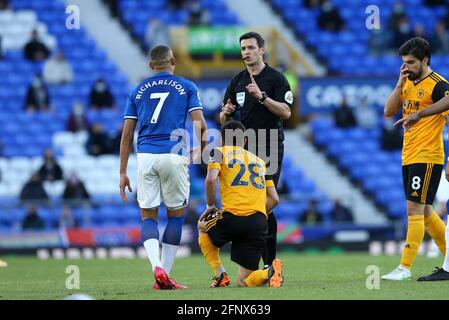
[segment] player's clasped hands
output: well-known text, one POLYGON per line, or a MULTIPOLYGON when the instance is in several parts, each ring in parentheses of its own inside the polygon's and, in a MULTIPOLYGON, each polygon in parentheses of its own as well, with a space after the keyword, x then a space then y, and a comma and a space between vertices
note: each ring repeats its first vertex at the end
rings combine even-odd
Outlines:
POLYGON ((262 93, 257 84, 253 76, 250 73, 251 82, 246 87, 247 91, 253 96, 258 99, 261 99, 262 97, 262 93))

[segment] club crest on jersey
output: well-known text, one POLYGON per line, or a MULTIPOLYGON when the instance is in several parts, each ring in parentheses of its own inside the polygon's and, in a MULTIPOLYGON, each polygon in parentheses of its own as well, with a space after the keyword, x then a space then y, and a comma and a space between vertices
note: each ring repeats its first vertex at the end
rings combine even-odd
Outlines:
POLYGON ((421 89, 417 92, 417 97, 420 98, 422 98, 424 95, 424 91, 425 90, 421 89))
POLYGON ((239 104, 242 108, 245 101, 245 92, 238 92, 236 95, 236 100, 238 104, 239 104))
POLYGON ((405 100, 403 102, 402 108, 403 106, 403 109, 406 109, 408 104, 408 102, 409 101, 405 100))

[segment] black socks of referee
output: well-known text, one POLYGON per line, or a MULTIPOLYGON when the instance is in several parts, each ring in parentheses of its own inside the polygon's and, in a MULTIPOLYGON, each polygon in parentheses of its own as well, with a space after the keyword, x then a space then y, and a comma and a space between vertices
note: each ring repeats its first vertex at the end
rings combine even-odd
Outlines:
POLYGON ((265 266, 270 265, 271 265, 273 261, 276 257, 277 233, 277 221, 273 211, 272 212, 268 214, 268 218, 267 222, 268 226, 268 233, 266 239, 265 246, 265 250, 263 256, 263 261, 265 266))

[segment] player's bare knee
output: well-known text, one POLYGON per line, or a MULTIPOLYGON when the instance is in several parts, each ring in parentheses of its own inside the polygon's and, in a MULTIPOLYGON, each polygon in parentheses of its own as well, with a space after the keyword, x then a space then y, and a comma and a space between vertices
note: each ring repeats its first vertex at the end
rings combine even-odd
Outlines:
POLYGON ((424 210, 424 216, 426 217, 430 217, 432 215, 433 211, 434 211, 433 206, 429 205, 425 205, 424 210))
POLYGON ((174 218, 178 217, 182 217, 184 215, 185 207, 186 207, 184 204, 183 206, 177 207, 167 208, 167 216, 170 217, 174 217, 174 218))
POLYGON ((424 214, 425 206, 424 204, 419 203, 407 200, 407 212, 409 216, 412 215, 420 215, 424 214))
POLYGON ((158 208, 154 208, 148 209, 141 208, 141 220, 143 221, 147 219, 151 219, 156 220, 158 219, 158 208))

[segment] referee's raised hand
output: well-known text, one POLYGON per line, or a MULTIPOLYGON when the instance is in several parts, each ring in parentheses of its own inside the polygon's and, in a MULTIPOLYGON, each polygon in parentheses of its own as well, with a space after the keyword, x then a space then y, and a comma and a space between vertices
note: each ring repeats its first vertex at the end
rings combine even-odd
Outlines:
POLYGON ((236 107, 232 102, 231 99, 228 99, 226 103, 223 107, 223 113, 227 116, 229 116, 235 111, 236 107))
POLYGON ((260 100, 262 97, 262 93, 257 84, 253 76, 250 74, 251 83, 249 83, 246 87, 249 93, 257 99, 260 100))

